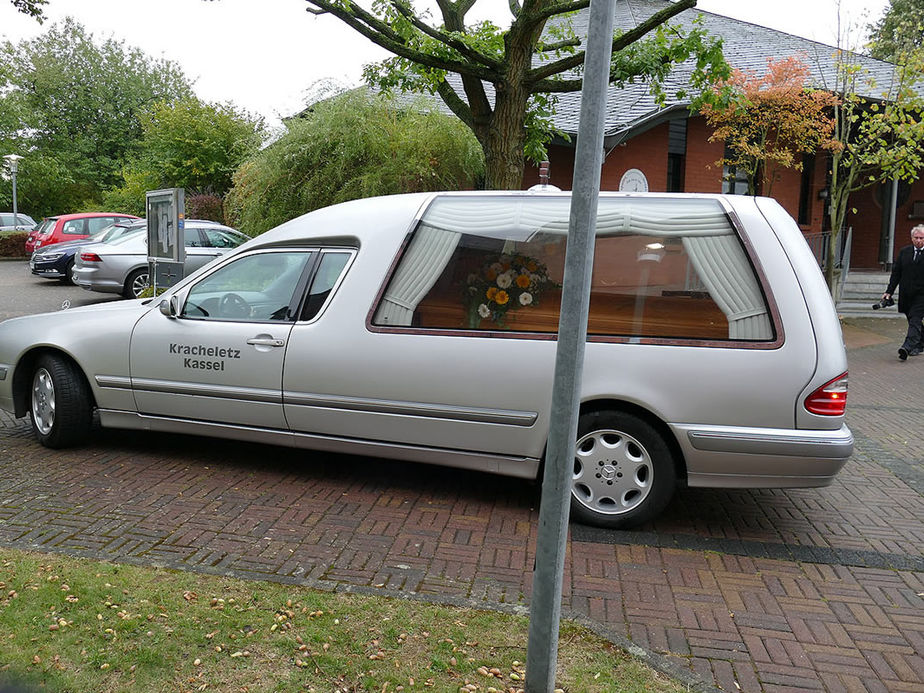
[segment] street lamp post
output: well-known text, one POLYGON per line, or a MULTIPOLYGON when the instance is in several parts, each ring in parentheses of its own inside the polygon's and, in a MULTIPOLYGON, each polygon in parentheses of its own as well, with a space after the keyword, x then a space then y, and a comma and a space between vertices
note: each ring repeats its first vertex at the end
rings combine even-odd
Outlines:
POLYGON ((13 223, 14 227, 18 225, 17 190, 16 176, 18 168, 18 161, 24 157, 15 154, 11 154, 2 157, 8 161, 11 173, 12 183, 12 199, 13 223))

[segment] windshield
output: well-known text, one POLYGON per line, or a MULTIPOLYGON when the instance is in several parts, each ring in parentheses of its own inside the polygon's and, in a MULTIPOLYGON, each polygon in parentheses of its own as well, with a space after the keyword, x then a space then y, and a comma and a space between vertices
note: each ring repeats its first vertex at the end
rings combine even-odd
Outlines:
POLYGON ((56 218, 50 218, 42 221, 40 225, 35 229, 35 233, 39 235, 44 235, 50 232, 53 228, 57 220, 56 218))
POLYGON ((111 242, 119 238, 139 232, 145 227, 141 226, 127 226, 119 224, 115 224, 104 229, 94 236, 93 240, 100 242, 111 242))

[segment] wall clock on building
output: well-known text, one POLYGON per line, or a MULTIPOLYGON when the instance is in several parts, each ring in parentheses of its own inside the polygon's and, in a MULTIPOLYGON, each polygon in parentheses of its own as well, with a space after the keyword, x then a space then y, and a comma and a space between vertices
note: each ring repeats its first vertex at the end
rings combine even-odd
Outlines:
POLYGON ((648 192, 649 188, 647 179, 644 173, 638 169, 634 168, 626 171, 621 178, 619 185, 619 191, 636 192, 648 192))

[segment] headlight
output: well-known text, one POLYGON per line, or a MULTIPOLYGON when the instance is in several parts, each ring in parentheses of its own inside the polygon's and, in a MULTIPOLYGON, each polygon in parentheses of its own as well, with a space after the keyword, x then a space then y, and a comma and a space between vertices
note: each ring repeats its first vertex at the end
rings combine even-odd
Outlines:
POLYGON ((40 254, 36 254, 34 258, 36 262, 37 261, 53 261, 58 259, 65 254, 62 252, 58 252, 56 253, 40 254))

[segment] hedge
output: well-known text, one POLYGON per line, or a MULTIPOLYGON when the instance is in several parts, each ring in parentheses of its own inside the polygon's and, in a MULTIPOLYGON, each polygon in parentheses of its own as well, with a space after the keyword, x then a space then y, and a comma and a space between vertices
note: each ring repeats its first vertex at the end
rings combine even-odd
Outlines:
POLYGON ((28 232, 15 232, 11 233, 0 233, 0 257, 13 258, 21 258, 28 257, 25 248, 25 243, 28 236, 28 232))

